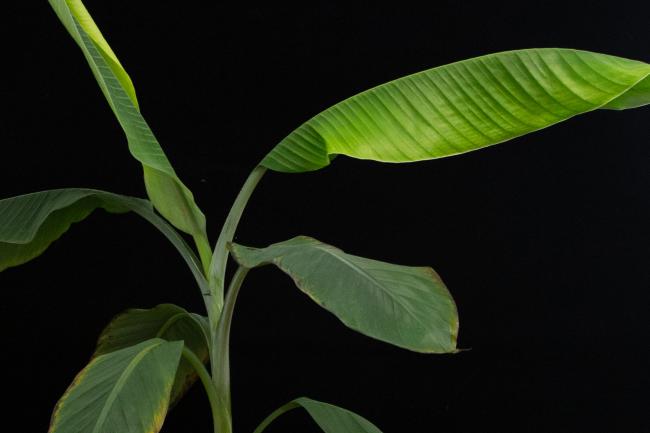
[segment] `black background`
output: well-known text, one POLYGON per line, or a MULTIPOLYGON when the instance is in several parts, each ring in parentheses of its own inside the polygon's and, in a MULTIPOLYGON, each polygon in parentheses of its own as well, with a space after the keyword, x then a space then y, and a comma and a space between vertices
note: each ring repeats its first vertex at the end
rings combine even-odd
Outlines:
MULTIPOLYGON (((355 254, 403 264, 433 266, 443 277, 458 303, 461 318, 460 347, 473 349, 453 356, 425 356, 394 348, 352 332, 294 288, 289 278, 272 268, 257 269, 248 277, 237 307, 232 336, 233 392, 236 431, 251 431, 268 412, 301 394, 343 406, 366 416, 387 433, 412 431, 465 432, 648 431, 650 303, 649 252, 650 183, 647 108, 625 112, 599 111, 517 140, 462 156, 413 164, 391 165, 340 158, 321 172, 298 175, 267 174, 255 193, 238 231, 238 242, 259 246, 305 233, 355 254)), ((518 5, 440 1, 425 8, 399 1, 385 7, 370 3, 230 4, 159 1, 86 1, 87 6, 133 79, 142 110, 179 173, 205 211, 213 240, 246 174, 282 137, 318 111, 363 89, 427 68, 499 50, 552 46, 580 48, 650 61, 646 2, 572 3, 522 2, 518 5)), ((116 216, 98 212, 68 232, 39 259, 0 275, 3 388, 3 419, 18 421, 21 431, 45 431, 53 405, 92 352, 96 336, 113 315, 129 307, 149 307, 169 301, 201 313, 203 305, 190 273, 164 237, 135 215, 116 216)), ((14 2, 4 17, 0 183, 3 197, 52 188, 82 186, 144 196, 139 165, 129 156, 124 139, 81 54, 45 2, 14 2)), ((195 387, 184 402, 169 414, 163 432, 211 432, 209 409, 202 388, 195 387)), ((305 415, 297 412, 279 419, 268 431, 316 431, 305 415)))

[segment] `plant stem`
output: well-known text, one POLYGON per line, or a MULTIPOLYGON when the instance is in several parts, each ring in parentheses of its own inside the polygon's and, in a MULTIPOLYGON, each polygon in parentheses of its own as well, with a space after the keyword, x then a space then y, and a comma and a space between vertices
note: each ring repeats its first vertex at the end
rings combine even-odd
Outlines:
POLYGON ((211 353, 212 358, 211 361, 214 387, 217 391, 219 407, 219 414, 217 422, 219 433, 232 433, 232 428, 229 353, 229 343, 231 324, 237 297, 242 284, 249 270, 247 267, 240 266, 233 277, 228 290, 213 341, 213 349, 211 353))
POLYGON ((183 358, 191 364, 199 377, 205 389, 208 398, 212 413, 214 429, 214 433, 221 433, 217 429, 217 425, 219 410, 219 400, 215 386, 212 382, 209 374, 202 362, 191 350, 184 346, 182 353, 183 358))
POLYGON ((199 235, 194 237, 195 244, 199 253, 202 266, 202 270, 206 280, 206 288, 201 288, 202 293, 210 324, 211 323, 216 323, 218 320, 220 309, 220 302, 215 302, 213 292, 207 282, 210 266, 212 259, 212 252, 209 241, 206 235, 199 235))
POLYGON ((266 429, 266 427, 278 417, 283 414, 291 410, 299 407, 299 405, 293 401, 288 403, 277 409, 268 416, 264 420, 254 431, 253 433, 262 433, 262 431, 266 429))
POLYGON ((258 183, 266 171, 266 167, 256 166, 248 177, 233 204, 223 226, 215 247, 210 267, 207 276, 209 285, 214 301, 213 301, 219 311, 223 303, 226 265, 229 253, 227 249, 227 244, 232 241, 240 219, 248 201, 258 183))
POLYGON ((256 166, 249 175, 234 202, 225 221, 215 247, 208 270, 206 274, 210 293, 205 299, 209 317, 211 338, 210 355, 213 385, 217 391, 218 397, 217 414, 215 418, 215 431, 219 433, 232 433, 229 354, 229 339, 231 323, 235 303, 240 287, 249 269, 240 267, 233 277, 225 301, 224 296, 225 274, 229 252, 226 245, 232 240, 244 210, 255 188, 266 171, 264 167, 256 166))
POLYGON ((210 264, 212 260, 212 252, 210 244, 206 236, 204 235, 200 235, 198 236, 194 236, 194 240, 198 251, 203 268, 204 273, 207 278, 210 267, 210 264))

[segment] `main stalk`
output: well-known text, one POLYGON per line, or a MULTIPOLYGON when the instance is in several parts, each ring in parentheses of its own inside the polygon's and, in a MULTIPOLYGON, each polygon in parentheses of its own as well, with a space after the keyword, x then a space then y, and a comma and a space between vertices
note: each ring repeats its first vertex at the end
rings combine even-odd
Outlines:
POLYGON ((232 433, 232 419, 230 381, 229 350, 229 341, 231 324, 236 300, 242 283, 249 269, 240 266, 234 275, 224 299, 225 279, 226 270, 229 253, 227 246, 232 240, 244 210, 255 188, 266 171, 265 167, 257 166, 250 174, 234 202, 223 226, 215 247, 207 275, 211 298, 210 303, 206 302, 210 323, 211 344, 210 357, 212 377, 212 382, 217 391, 218 406, 215 418, 215 433, 232 433))

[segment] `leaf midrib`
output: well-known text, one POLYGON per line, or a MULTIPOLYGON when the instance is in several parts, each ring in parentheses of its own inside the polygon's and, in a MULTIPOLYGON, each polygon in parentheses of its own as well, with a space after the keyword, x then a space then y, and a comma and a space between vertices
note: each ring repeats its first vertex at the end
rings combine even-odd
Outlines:
MULTIPOLYGON (((379 288, 379 290, 401 307, 423 327, 423 329, 427 329, 427 326, 418 315, 414 314, 411 307, 404 304, 401 298, 385 287, 379 280, 357 265, 341 255, 338 255, 333 251, 320 245, 312 245, 312 247, 319 250, 344 263, 349 266, 358 273, 367 279, 371 281, 371 283, 379 288)), ((346 253, 340 251, 344 254, 346 253)))
POLYGON ((157 338, 164 338, 163 336, 176 322, 180 320, 184 317, 190 315, 186 312, 178 312, 166 319, 163 324, 157 332, 155 336, 157 338))
POLYGON ((135 356, 120 375, 109 395, 103 407, 92 431, 92 433, 99 433, 101 428, 105 422, 109 412, 113 405, 119 393, 122 389, 133 372, 147 354, 162 344, 161 342, 157 342, 144 349, 135 356))

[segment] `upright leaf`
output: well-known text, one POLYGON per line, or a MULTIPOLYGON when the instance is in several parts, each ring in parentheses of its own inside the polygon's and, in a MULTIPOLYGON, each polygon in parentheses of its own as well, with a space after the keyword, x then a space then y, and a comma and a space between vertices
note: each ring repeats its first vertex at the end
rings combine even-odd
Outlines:
POLYGON ((301 407, 305 409, 312 418, 325 433, 382 433, 377 427, 364 418, 348 410, 326 403, 321 402, 304 397, 301 397, 290 402, 275 411, 264 420, 253 433, 260 433, 274 420, 282 414, 292 409, 301 407))
MULTIPOLYGON (((209 325, 206 317, 191 313, 180 307, 172 304, 162 304, 150 309, 130 309, 114 318, 101 334, 93 358, 109 353, 136 345, 153 338, 159 338, 169 341, 182 341, 204 364, 209 358, 209 325)), ((175 405, 198 378, 196 371, 188 361, 182 359, 178 368, 171 394, 171 405, 175 405)))
POLYGON ((156 433, 160 431, 166 415, 171 391, 183 347, 183 342, 168 342, 158 339, 152 339, 131 347, 97 357, 85 368, 78 375, 58 403, 53 413, 49 433, 156 433))
POLYGON ((154 212, 150 202, 146 200, 96 190, 71 188, 38 192, 0 200, 0 271, 22 264, 38 256, 46 250, 49 245, 69 229, 70 225, 87 217, 93 210, 100 208, 117 213, 132 211, 146 219, 162 232, 174 245, 186 261, 202 290, 207 293, 207 284, 202 272, 200 263, 191 249, 184 240, 170 225, 154 212))
POLYGON ((441 279, 431 268, 401 266, 354 256, 312 238, 301 236, 260 249, 231 244, 230 249, 235 260, 244 267, 251 268, 267 264, 274 264, 293 279, 298 287, 317 303, 334 314, 347 326, 364 334, 401 347, 420 352, 433 353, 446 353, 456 351, 456 340, 458 332, 458 317, 455 303, 441 279))
POLYGON ((267 168, 283 172, 300 172, 314 170, 327 166, 333 156, 340 154, 362 159, 390 162, 406 162, 438 158, 466 152, 505 141, 546 127, 580 114, 600 108, 620 109, 633 108, 650 103, 650 64, 587 51, 548 48, 510 51, 486 55, 427 70, 380 85, 343 101, 313 117, 283 139, 260 163, 267 168))
POLYGON ((99 85, 110 105, 126 135, 130 152, 143 166, 145 183, 149 197, 158 211, 177 228, 196 237, 205 238, 205 218, 195 202, 192 193, 180 180, 147 123, 140 113, 132 82, 89 14, 80 0, 49 0, 57 15, 84 54, 99 85))

